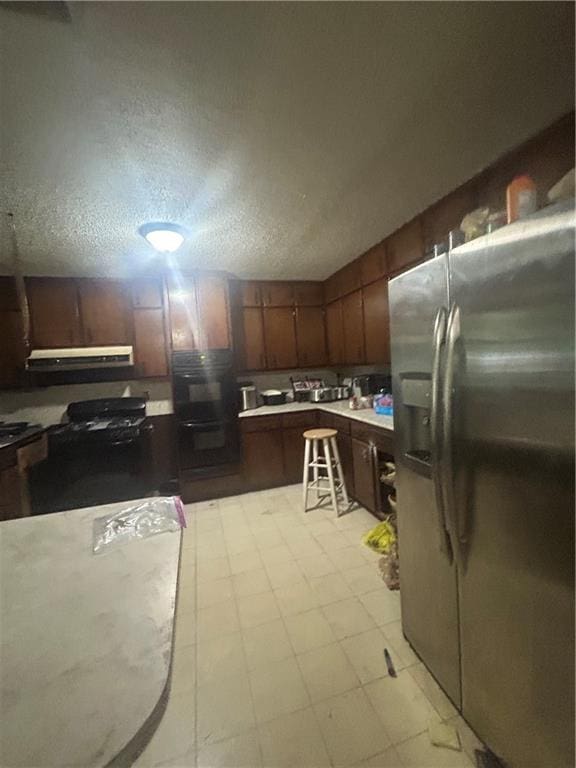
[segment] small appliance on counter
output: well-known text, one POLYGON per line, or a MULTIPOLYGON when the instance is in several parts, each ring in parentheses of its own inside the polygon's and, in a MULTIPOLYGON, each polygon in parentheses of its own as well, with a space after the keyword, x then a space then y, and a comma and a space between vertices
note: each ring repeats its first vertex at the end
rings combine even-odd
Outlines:
POLYGON ((243 411, 255 409, 259 407, 258 394, 256 387, 251 383, 247 383, 240 386, 239 391, 239 410, 243 411))
POLYGON ((334 400, 333 387, 320 387, 311 390, 311 402, 315 403, 324 402, 330 402, 334 400))
POLYGON ((294 402, 310 402, 311 396, 311 387, 310 382, 307 378, 304 380, 295 380, 290 376, 290 381, 292 386, 294 402))
POLYGON ((273 389, 268 389, 270 390, 265 390, 260 393, 263 399, 264 405, 281 405, 286 403, 287 393, 284 391, 273 389))
POLYGON ((366 396, 370 394, 370 381, 369 376, 357 376, 352 379, 352 397, 359 399, 366 396))

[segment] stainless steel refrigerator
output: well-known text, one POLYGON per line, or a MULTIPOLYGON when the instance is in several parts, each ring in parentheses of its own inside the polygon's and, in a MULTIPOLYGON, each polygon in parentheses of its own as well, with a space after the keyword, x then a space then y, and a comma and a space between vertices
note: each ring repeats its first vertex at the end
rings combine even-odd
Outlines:
POLYGON ((511 768, 565 768, 574 763, 574 202, 549 209, 452 250, 392 280, 389 285, 395 425, 402 618, 407 639, 483 741, 511 768))

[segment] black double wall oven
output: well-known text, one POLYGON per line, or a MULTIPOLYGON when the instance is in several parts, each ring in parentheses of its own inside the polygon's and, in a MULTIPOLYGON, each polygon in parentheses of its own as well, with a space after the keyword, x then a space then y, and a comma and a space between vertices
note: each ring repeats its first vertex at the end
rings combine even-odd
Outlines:
POLYGON ((240 461, 240 446, 238 424, 238 410, 235 375, 232 354, 228 349, 208 352, 181 351, 173 353, 172 366, 174 405, 177 429, 180 471, 199 476, 222 473, 240 461))

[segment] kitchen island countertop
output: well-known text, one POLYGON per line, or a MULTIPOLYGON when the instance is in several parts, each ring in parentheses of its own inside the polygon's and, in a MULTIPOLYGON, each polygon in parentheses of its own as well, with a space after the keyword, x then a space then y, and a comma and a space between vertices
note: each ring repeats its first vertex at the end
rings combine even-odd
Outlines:
POLYGON ((348 400, 328 403, 287 403, 283 405, 269 406, 261 406, 255 409, 244 411, 239 414, 239 418, 277 415, 306 411, 318 410, 345 417, 393 432, 394 428, 393 417, 374 413, 374 409, 367 409, 353 410, 349 408, 348 400))
POLYGON ((170 670, 181 532, 170 532, 131 542, 97 555, 92 552, 93 519, 118 510, 132 502, 121 503, 4 522, 0 524, 0 598, 1 604, 0 655, 2 670, 0 689, 0 720, 2 724, 0 764, 16 767, 79 765, 86 767, 130 765, 149 740, 163 714, 166 703, 170 670))

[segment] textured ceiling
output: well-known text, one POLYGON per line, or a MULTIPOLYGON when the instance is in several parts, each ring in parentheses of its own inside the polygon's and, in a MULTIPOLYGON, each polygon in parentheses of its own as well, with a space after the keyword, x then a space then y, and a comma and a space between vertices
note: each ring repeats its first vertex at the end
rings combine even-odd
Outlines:
MULTIPOLYGON (((185 225, 191 234, 177 259, 183 268, 223 268, 245 277, 322 279, 512 147, 531 136, 573 107, 573 5, 552 2, 402 3, 71 3, 71 24, 2 9, 2 210, 15 212, 24 271, 30 274, 127 274, 150 261, 150 247, 135 233, 140 223, 165 218, 185 225)), ((10 266, 3 232, 3 270, 10 266)))

